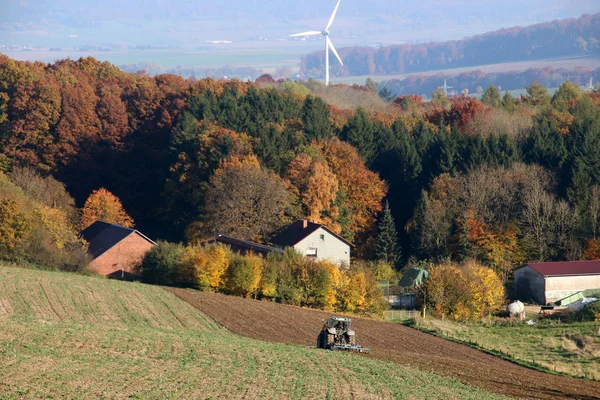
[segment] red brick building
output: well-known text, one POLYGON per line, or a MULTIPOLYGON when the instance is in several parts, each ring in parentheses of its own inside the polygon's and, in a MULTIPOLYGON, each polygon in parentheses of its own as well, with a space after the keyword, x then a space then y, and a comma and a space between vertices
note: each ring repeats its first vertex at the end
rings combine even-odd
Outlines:
POLYGON ((140 262, 144 256, 156 243, 136 230, 118 225, 97 221, 81 232, 82 236, 89 244, 88 251, 92 258, 89 268, 101 275, 119 278, 126 278, 130 276, 134 266, 140 262))

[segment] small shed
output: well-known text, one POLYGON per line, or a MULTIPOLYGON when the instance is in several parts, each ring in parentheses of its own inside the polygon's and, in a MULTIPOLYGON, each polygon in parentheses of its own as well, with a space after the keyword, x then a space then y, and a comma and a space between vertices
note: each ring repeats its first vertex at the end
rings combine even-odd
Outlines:
POLYGON ((274 245, 285 247, 292 247, 297 251, 306 256, 319 260, 326 260, 338 266, 346 265, 350 266, 350 251, 353 246, 350 242, 332 231, 323 225, 311 222, 307 220, 299 220, 290 225, 273 237, 271 241, 274 245))
POLYGON ((600 260, 592 261, 546 262, 530 263, 514 271, 514 281, 515 293, 518 298, 525 301, 532 300, 542 305, 558 301, 575 293, 590 289, 600 289, 600 260))
POLYGON ((423 281, 429 277, 429 273, 424 269, 412 267, 406 270, 399 282, 398 285, 403 288, 414 288, 420 286, 423 282, 423 281))
POLYGON ((89 268, 101 275, 119 278, 128 278, 132 276, 133 268, 142 260, 144 256, 156 243, 135 229, 128 228, 120 225, 107 223, 102 221, 97 221, 81 232, 82 237, 89 243, 88 252, 92 258, 89 268))

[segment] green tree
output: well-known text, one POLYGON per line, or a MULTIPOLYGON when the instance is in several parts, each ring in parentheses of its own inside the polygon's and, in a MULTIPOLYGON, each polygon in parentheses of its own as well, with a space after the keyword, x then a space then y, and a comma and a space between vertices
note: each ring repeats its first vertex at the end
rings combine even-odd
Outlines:
POLYGON ((349 118, 347 123, 342 130, 342 139, 350 144, 355 148, 366 163, 370 164, 374 157, 376 148, 375 141, 375 128, 370 119, 369 115, 363 108, 359 108, 351 118, 349 118))
POLYGON ((157 284, 171 286, 194 286, 195 280, 195 274, 192 266, 184 262, 185 255, 183 245, 159 241, 157 245, 147 252, 142 261, 135 269, 137 274, 141 276, 144 282, 152 284, 157 284), (186 266, 190 268, 185 270, 186 266))
POLYGON ((545 87, 538 82, 536 81, 526 88, 528 96, 526 98, 526 102, 531 105, 536 106, 545 106, 550 104, 551 98, 547 91, 545 87))
POLYGON ((515 111, 517 103, 516 104, 516 99, 507 91, 506 91, 502 99, 502 107, 507 111, 511 113, 515 111))
POLYGON ((443 109, 448 110, 451 108, 452 104, 450 100, 448 98, 442 88, 437 88, 432 94, 432 102, 435 106, 443 109))
POLYGON ((306 97, 301 111, 304 132, 308 141, 327 139, 332 136, 332 126, 329 112, 325 103, 320 97, 315 97, 311 95, 306 97))
POLYGON ((379 232, 376 238, 375 247, 375 255, 376 259, 381 260, 393 265, 397 263, 400 257, 400 250, 395 223, 387 200, 378 227, 379 232))
POLYGON ((487 90, 483 94, 481 99, 484 104, 494 107, 499 107, 501 104, 502 100, 500 94, 498 90, 494 85, 490 85, 487 90))
POLYGON ((553 107, 562 112, 568 111, 574 107, 575 103, 582 95, 581 89, 576 85, 569 81, 567 81, 561 85, 552 98, 552 103, 553 107))

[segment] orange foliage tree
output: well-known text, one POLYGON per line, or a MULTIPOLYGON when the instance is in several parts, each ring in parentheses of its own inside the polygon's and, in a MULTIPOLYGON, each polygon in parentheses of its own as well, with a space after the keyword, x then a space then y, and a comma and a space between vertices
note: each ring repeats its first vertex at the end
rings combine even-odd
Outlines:
MULTIPOLYGON (((525 260, 518 242, 518 237, 519 229, 513 225, 508 226, 503 229, 494 229, 484 223, 482 218, 477 216, 475 210, 471 208, 465 214, 465 222, 467 230, 466 237, 475 250, 475 255, 488 265, 492 266, 504 281, 508 280, 510 274, 514 266, 520 264, 525 260)), ((459 218, 458 225, 462 226, 462 222, 459 218)))
POLYGON ((134 227, 134 220, 127 214, 118 198, 110 192, 104 188, 101 188, 92 192, 86 201, 83 208, 80 226, 83 230, 98 220, 110 223, 116 224, 128 227, 134 227))
POLYGON ((287 177, 293 185, 292 190, 300 199, 308 219, 314 222, 323 224, 337 233, 341 233, 341 228, 335 220, 339 212, 335 204, 338 188, 338 181, 336 177, 330 170, 325 160, 315 160, 309 154, 301 153, 290 163, 287 173, 287 177))
POLYGON ((342 142, 335 138, 320 143, 322 152, 331 170, 335 175, 339 183, 339 189, 346 194, 345 206, 351 211, 347 227, 350 232, 358 235, 358 242, 364 241, 365 237, 373 233, 376 228, 377 217, 382 208, 382 200, 387 192, 386 184, 377 174, 368 169, 356 150, 350 144, 342 142))

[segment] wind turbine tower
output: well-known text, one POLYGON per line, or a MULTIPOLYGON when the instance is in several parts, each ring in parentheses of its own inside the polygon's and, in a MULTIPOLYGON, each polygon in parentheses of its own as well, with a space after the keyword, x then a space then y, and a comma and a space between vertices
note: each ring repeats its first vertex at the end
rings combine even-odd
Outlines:
POLYGON ((447 98, 448 96, 448 89, 454 88, 452 87, 447 85, 446 79, 444 79, 444 85, 440 88, 442 88, 446 96, 447 98))
POLYGON ((329 85, 330 76, 329 59, 329 51, 331 50, 338 60, 342 66, 343 63, 332 42, 330 38, 329 39, 330 33, 329 28, 330 28, 334 20, 341 1, 342 0, 338 0, 336 5, 331 16, 327 25, 323 31, 311 31, 294 34, 290 35, 291 37, 310 36, 321 35, 325 37, 325 77, 325 84, 329 85))

